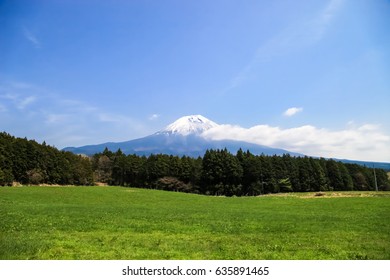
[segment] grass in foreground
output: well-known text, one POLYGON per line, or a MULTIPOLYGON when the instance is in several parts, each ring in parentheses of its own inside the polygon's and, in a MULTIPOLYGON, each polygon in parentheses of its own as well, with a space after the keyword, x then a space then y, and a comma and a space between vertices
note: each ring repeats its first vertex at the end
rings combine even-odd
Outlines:
POLYGON ((273 195, 258 197, 211 197, 189 194, 116 187, 0 187, 0 259, 385 259, 390 260, 390 193, 327 193, 319 198, 312 194, 273 195))

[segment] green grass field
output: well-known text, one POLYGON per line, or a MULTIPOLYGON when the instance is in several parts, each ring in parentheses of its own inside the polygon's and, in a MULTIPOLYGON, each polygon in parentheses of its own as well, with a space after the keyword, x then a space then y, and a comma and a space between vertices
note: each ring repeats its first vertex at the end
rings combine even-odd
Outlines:
POLYGON ((390 260, 390 193, 329 193, 319 198, 312 193, 250 197, 212 197, 190 194, 117 187, 2 187, 0 191, 0 259, 385 259, 390 260))

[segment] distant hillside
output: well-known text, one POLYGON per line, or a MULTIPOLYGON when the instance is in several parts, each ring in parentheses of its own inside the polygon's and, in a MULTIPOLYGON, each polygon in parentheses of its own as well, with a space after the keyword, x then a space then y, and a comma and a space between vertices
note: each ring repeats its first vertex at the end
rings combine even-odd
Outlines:
POLYGON ((359 161, 354 160, 340 159, 334 159, 336 160, 344 163, 357 164, 363 166, 369 167, 370 168, 383 169, 386 171, 390 171, 390 163, 380 162, 359 161))
POLYGON ((295 156, 303 156, 300 154, 291 152, 286 150, 268 147, 241 141, 227 140, 207 140, 201 137, 194 135, 183 136, 179 135, 154 134, 146 137, 128 141, 115 143, 111 142, 95 145, 90 145, 79 147, 68 147, 63 150, 68 151, 78 154, 92 155, 101 152, 106 148, 112 151, 116 151, 119 149, 126 154, 147 155, 154 154, 165 154, 182 156, 184 155, 194 157, 203 156, 207 149, 225 149, 235 154, 240 148, 245 151, 249 150, 253 153, 258 155, 262 154, 269 155, 278 155, 289 154, 295 156))

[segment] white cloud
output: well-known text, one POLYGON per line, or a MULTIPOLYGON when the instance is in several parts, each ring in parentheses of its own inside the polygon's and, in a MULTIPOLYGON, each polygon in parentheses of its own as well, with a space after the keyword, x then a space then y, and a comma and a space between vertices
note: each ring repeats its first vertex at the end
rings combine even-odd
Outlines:
POLYGON ((71 115, 67 114, 62 114, 50 113, 46 115, 45 123, 48 124, 59 124, 64 123, 69 119, 71 118, 71 115))
POLYGON ((98 120, 102 123, 109 123, 113 126, 117 126, 119 128, 139 128, 139 124, 133 119, 129 117, 123 115, 110 113, 108 112, 99 112, 101 113, 96 113, 97 119, 98 120))
POLYGON ((290 117, 304 110, 302 109, 304 108, 298 107, 300 108, 294 107, 287 109, 283 114, 284 116, 289 117, 290 117))
POLYGON ((161 116, 158 114, 152 114, 149 118, 149 120, 154 121, 152 120, 156 120, 161 116))
POLYGON ((323 10, 311 19, 301 21, 291 24, 284 29, 277 33, 258 47, 253 57, 230 81, 230 85, 223 91, 226 92, 239 86, 256 75, 253 74, 258 66, 265 61, 271 60, 275 57, 281 56, 312 45, 318 42, 323 38, 332 22, 332 21, 340 12, 343 6, 345 0, 330 0, 323 10))
POLYGON ((340 13, 344 3, 344 0, 330 0, 328 3, 320 13, 310 19, 293 24, 287 27, 284 31, 277 35, 265 45, 265 48, 260 48, 258 51, 258 56, 262 56, 264 51, 265 51, 273 55, 277 55, 314 45, 320 41, 325 36, 326 32, 335 18, 340 13))
POLYGON ((259 125, 248 128, 230 125, 222 125, 204 132, 203 137, 215 140, 230 139, 249 142, 272 147, 279 148, 312 156, 353 159, 357 160, 390 161, 390 136, 384 133, 379 125, 370 124, 366 124, 353 128, 347 128, 343 130, 331 130, 308 125, 292 128, 284 129, 267 125, 259 125))
POLYGON ((331 0, 325 8, 321 14, 320 18, 320 22, 323 24, 327 24, 330 23, 334 16, 337 15, 342 7, 343 3, 344 5, 345 0, 331 0))
POLYGON ((31 104, 37 99, 36 96, 31 95, 27 96, 23 96, 20 94, 15 94, 8 93, 0 95, 0 98, 12 101, 16 107, 17 109, 22 110, 26 108, 27 106, 31 104))
POLYGON ((98 116, 99 121, 104 122, 109 122, 114 123, 119 122, 122 120, 117 116, 115 116, 111 114, 105 113, 99 113, 98 116))
POLYGON ((7 107, 1 103, 0 104, 0 113, 3 112, 7 112, 7 107))
POLYGON ((23 109, 27 106, 34 102, 36 99, 36 97, 34 96, 28 96, 24 98, 21 98, 18 102, 17 107, 22 110, 23 109))
POLYGON ((0 95, 0 98, 11 100, 13 101, 17 99, 17 95, 8 93, 7 93, 0 95))
POLYGON ((329 26, 336 15, 340 13, 341 8, 342 8, 345 1, 346 0, 331 0, 321 13, 319 17, 311 23, 313 27, 312 30, 312 34, 313 42, 321 40, 325 34, 329 26))
POLYGON ((25 27, 23 29, 25 38, 30 42, 32 43, 35 48, 39 48, 41 47, 41 43, 37 38, 30 30, 25 27))
POLYGON ((17 83, 7 82, 5 83, 0 83, 0 112, 6 110, 0 118, 0 127, 5 131, 19 137, 26 137, 30 139, 35 139, 40 142, 45 141, 49 144, 62 148, 66 146, 79 146, 94 143, 101 143, 111 141, 123 141, 150 134, 143 122, 123 114, 113 112, 94 106, 89 103, 67 97, 64 93, 52 91, 41 87, 22 83, 17 83))

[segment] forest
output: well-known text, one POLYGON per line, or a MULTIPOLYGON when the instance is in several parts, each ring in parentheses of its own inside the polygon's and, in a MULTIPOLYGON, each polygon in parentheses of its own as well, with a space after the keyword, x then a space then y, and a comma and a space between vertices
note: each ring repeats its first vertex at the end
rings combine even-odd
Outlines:
POLYGON ((379 190, 390 190, 390 183, 386 171, 382 169, 375 169, 355 164, 347 164, 330 159, 306 157, 293 157, 287 154, 280 156, 255 155, 248 151, 238 150, 235 155, 225 149, 219 150, 207 150, 203 157, 193 158, 185 156, 181 157, 161 154, 147 156, 127 155, 120 150, 114 152, 106 149, 102 152, 89 157, 61 151, 44 143, 40 144, 33 140, 15 137, 3 132, 0 136, 0 185, 11 185, 17 183, 25 185, 51 184, 56 185, 89 185, 102 184, 155 189, 212 195, 239 196, 251 196, 271 193, 290 192, 349 191, 355 190, 362 191, 375 190, 375 179, 379 190))
POLYGON ((93 185, 94 183, 90 159, 67 152, 60 151, 56 148, 48 145, 44 142, 40 144, 33 140, 28 140, 25 138, 17 138, 2 131, 0 134, 0 185, 11 185, 16 183, 26 185, 50 184, 61 185, 93 185))

